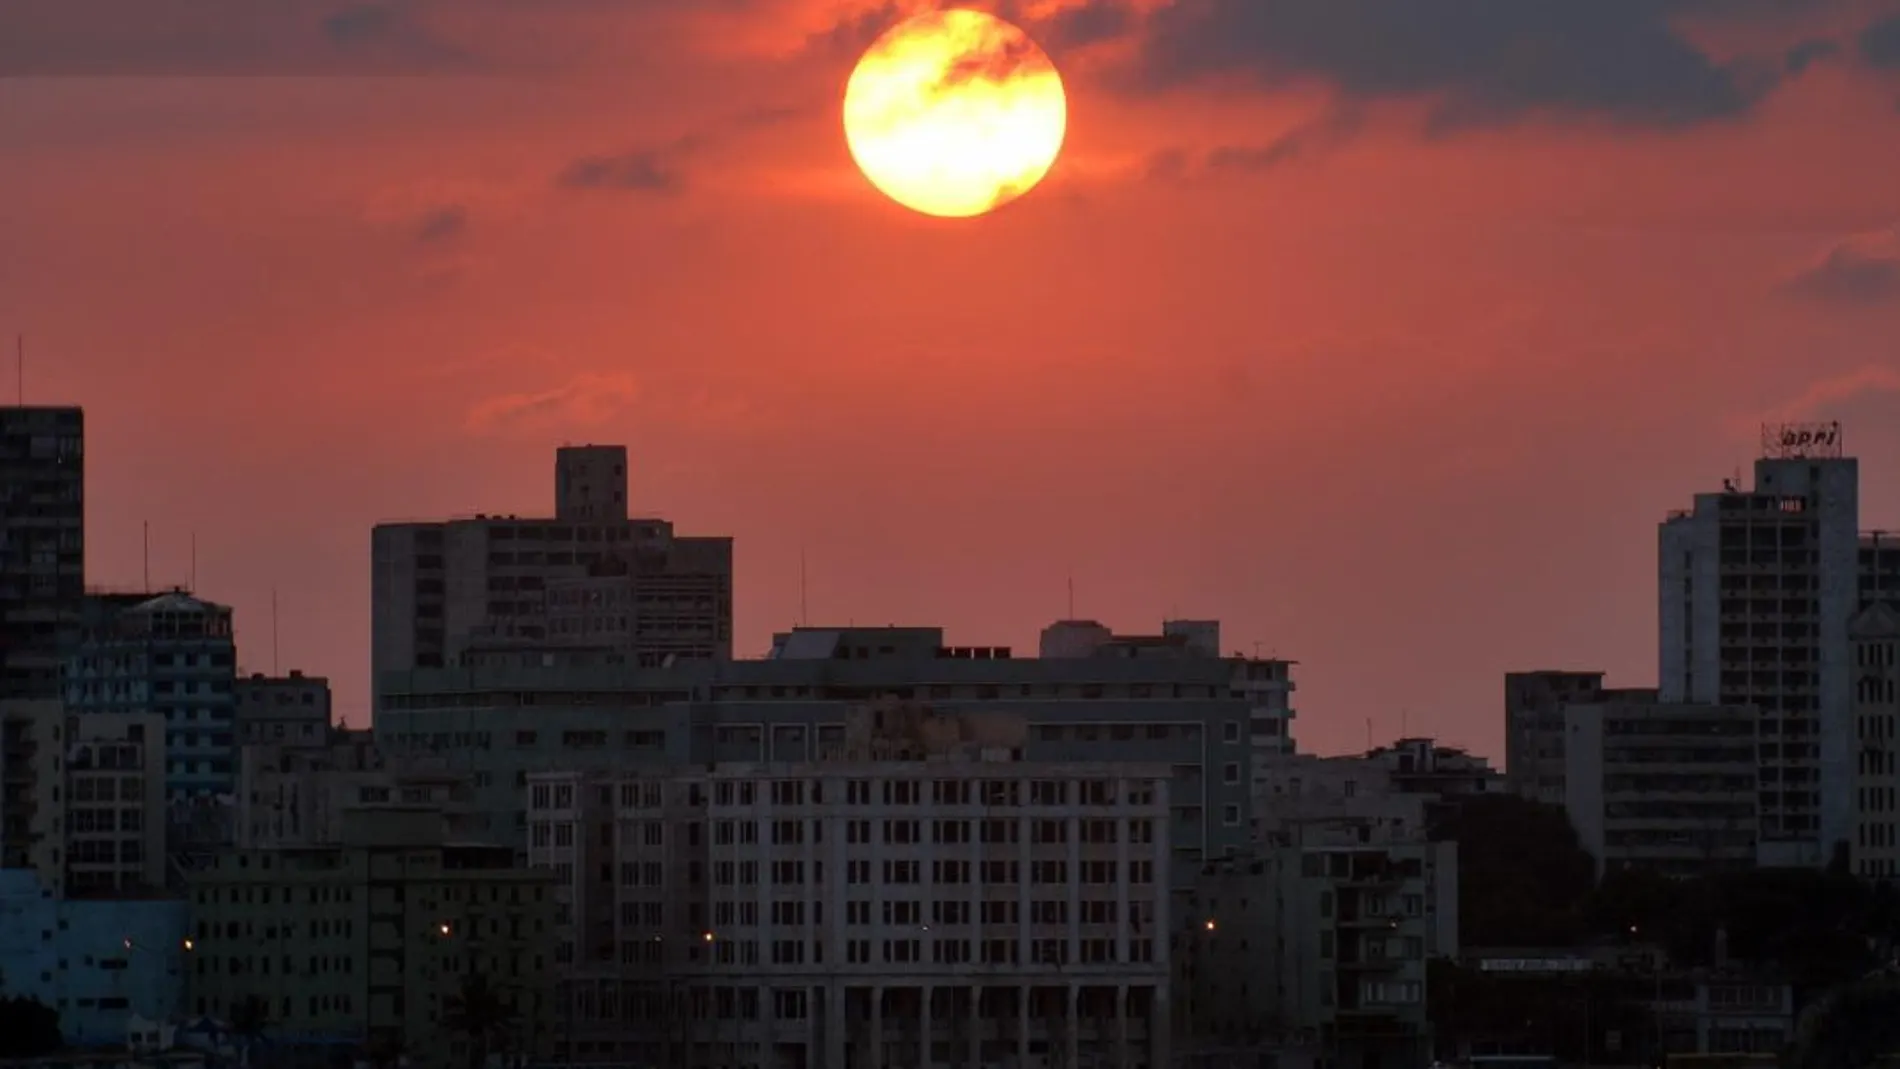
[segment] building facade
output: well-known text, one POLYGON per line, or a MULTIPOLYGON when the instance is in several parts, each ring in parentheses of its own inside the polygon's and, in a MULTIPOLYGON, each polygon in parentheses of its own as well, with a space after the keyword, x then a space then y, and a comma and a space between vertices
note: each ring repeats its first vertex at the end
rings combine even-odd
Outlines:
POLYGON ((1308 1049, 1333 1066, 1410 1065, 1429 1059, 1430 1033, 1425 984, 1427 961, 1459 953, 1456 846, 1345 819, 1301 825, 1296 842, 1264 847, 1256 855, 1211 862, 1199 872, 1193 921, 1181 937, 1177 973, 1178 1051, 1255 1052, 1292 1047, 1308 1049))
POLYGON ((479 839, 481 829, 470 826, 471 796, 467 774, 447 771, 441 762, 390 762, 367 737, 337 742, 324 749, 279 745, 245 746, 241 754, 237 814, 237 845, 244 848, 325 846, 340 843, 351 812, 366 807, 395 804, 407 807, 431 807, 440 811, 444 833, 456 839, 479 839))
POLYGON ((1032 764, 1007 760, 1013 746, 985 747, 979 727, 972 754, 923 760, 863 760, 717 767, 648 776, 543 775, 532 778, 531 860, 558 873, 574 908, 575 945, 564 954, 575 970, 576 1057, 721 1067, 1056 1065, 1168 1066, 1169 769, 1122 764, 1032 764))
POLYGON ((1730 483, 1719 493, 1697 494, 1692 509, 1672 515, 1661 525, 1659 539, 1660 699, 1758 708, 1760 859, 1764 864, 1822 865, 1853 839, 1853 732, 1847 626, 1859 602, 1858 461, 1841 453, 1839 424, 1768 428, 1751 490, 1730 483))
POLYGON ((660 670, 536 654, 453 671, 417 671, 383 676, 377 742, 394 757, 429 756, 468 774, 486 836, 526 848, 527 778, 536 771, 615 771, 632 767, 807 762, 842 744, 850 715, 886 703, 915 704, 939 713, 999 713, 1025 724, 1022 759, 1030 763, 1166 763, 1172 772, 1170 844, 1190 866, 1248 845, 1255 728, 1271 711, 1247 685, 1257 678, 1285 677, 1286 662, 1212 656, 1186 646, 1158 646, 1131 657, 1112 645, 1088 657, 1014 658, 1005 647, 946 647, 939 628, 805 628, 780 636, 769 659, 681 663, 660 670))
POLYGON ((1900 747, 1900 613, 1900 606, 1877 600, 1857 614, 1851 629, 1855 677, 1853 710, 1857 745, 1854 788, 1857 813, 1853 859, 1854 870, 1863 877, 1886 880, 1900 874, 1900 758, 1895 754, 1900 747))
POLYGON ((6 795, 0 814, 6 828, 4 868, 33 870, 55 897, 109 897, 148 893, 166 883, 166 849, 163 723, 155 714, 69 714, 59 702, 0 702, 0 730, 6 742, 6 795))
POLYGON ((1522 797, 1558 806, 1566 804, 1565 763, 1566 729, 1563 710, 1568 704, 1632 703, 1657 700, 1656 689, 1605 688, 1603 672, 1540 670, 1505 674, 1506 767, 1504 774, 1507 789, 1522 797))
POLYGON ((133 1016, 161 1020, 176 1018, 183 1010, 182 992, 187 936, 187 905, 179 899, 62 899, 31 870, 0 870, 0 976, 6 995, 29 997, 58 1011, 62 1033, 68 1043, 80 1046, 123 1046, 133 1016))
POLYGON ((1757 713, 1752 707, 1672 703, 1609 703, 1567 705, 1566 810, 1583 846, 1597 860, 1599 874, 1625 868, 1646 868, 1677 877, 1754 867, 1757 855, 1757 713))
POLYGON ((84 458, 84 418, 80 408, 0 406, 0 701, 57 699, 60 695, 60 675, 65 656, 78 639, 85 591, 84 458))
POLYGON ((679 536, 666 520, 628 518, 625 447, 565 447, 557 452, 555 516, 548 518, 486 516, 437 522, 378 525, 372 533, 372 674, 458 666, 472 650, 555 648, 588 649, 618 654, 636 665, 662 665, 676 660, 729 659, 732 654, 732 539, 679 536))
POLYGON ((292 1045, 398 1043, 413 1064, 430 1068, 467 1065, 469 1037, 456 1031, 448 1005, 467 976, 480 973, 513 1009, 507 1052, 537 1057, 548 1048, 553 946, 559 939, 551 876, 515 866, 509 849, 444 842, 436 812, 387 805, 354 811, 341 843, 321 847, 226 851, 191 877, 192 933, 188 1012, 228 1020, 245 999, 262 999, 276 1041, 292 1045))
POLYGON ((324 749, 331 744, 331 693, 328 680, 293 670, 286 676, 272 676, 256 673, 233 680, 235 731, 239 746, 262 745, 324 749))

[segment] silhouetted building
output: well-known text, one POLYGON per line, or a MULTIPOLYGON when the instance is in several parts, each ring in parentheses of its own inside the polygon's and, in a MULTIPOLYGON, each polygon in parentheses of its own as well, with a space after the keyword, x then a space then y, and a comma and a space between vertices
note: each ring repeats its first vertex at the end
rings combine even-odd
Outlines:
POLYGON ((0 406, 0 699, 40 700, 59 697, 62 659, 78 638, 84 590, 84 505, 83 412, 78 407, 28 407, 0 406))

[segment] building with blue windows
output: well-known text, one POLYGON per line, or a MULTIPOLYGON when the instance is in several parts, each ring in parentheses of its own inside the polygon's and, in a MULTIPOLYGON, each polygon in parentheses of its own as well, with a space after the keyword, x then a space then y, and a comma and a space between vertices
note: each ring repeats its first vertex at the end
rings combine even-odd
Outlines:
POLYGON ((182 1012, 185 987, 184 957, 188 952, 188 903, 181 899, 58 899, 32 870, 0 870, 0 995, 27 997, 56 1009, 66 1043, 78 1046, 124 1045, 131 1017, 168 1021, 182 1012))
POLYGON ((231 841, 231 797, 236 785, 235 660, 231 609, 177 590, 141 599, 115 596, 92 599, 81 643, 67 663, 64 700, 69 711, 82 714, 153 713, 163 720, 168 841, 175 855, 231 841))

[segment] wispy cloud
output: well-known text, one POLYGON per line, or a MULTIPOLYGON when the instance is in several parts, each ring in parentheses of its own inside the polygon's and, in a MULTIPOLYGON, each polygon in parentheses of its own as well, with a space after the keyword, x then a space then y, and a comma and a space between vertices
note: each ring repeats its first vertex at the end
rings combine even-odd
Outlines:
POLYGON ((419 243, 434 244, 447 241, 463 233, 469 225, 469 212, 463 205, 453 204, 439 207, 426 212, 416 224, 416 237, 419 243))
POLYGON ((597 425, 612 419, 636 400, 640 393, 638 380, 630 373, 583 373, 556 387, 538 392, 504 394, 484 399, 470 408, 465 422, 468 429, 477 433, 498 433, 530 426, 564 427, 597 425))

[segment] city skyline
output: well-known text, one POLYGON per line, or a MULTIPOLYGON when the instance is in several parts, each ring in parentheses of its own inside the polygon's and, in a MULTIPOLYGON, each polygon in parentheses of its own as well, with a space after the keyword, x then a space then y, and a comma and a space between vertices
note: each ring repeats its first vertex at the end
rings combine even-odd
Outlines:
MULTIPOLYGON (((1794 17, 1712 17, 1684 30, 1632 14, 1620 40, 1665 40, 1657 62, 1707 63, 1710 81, 1657 79, 1639 108, 1584 83, 1526 104, 1478 45, 1409 28, 1422 61, 1395 84, 1289 44, 1259 81, 1296 88, 1214 95, 1159 67, 1146 97, 1118 83, 1116 39, 1085 46, 1032 24, 1074 90, 1073 142, 1044 187, 961 230, 905 216, 852 174, 833 110, 854 56, 824 38, 845 8, 793 5, 750 26, 630 13, 589 29, 553 18, 544 39, 586 36, 651 60, 560 77, 363 79, 346 63, 312 79, 44 79, 0 101, 1 195, 10 241, 0 252, 0 334, 26 334, 25 400, 88 408, 89 582, 140 586, 146 521, 153 585, 196 582, 205 597, 235 606, 244 668, 269 671, 275 589, 278 665, 332 678, 338 712, 360 725, 368 707, 369 527, 393 520, 547 511, 546 455, 562 441, 628 444, 634 511, 735 541, 735 649, 750 655, 799 617, 801 559, 811 622, 943 625, 954 642, 1031 647, 1036 630, 1069 611, 1126 629, 1168 616, 1221 618, 1230 646, 1299 660, 1301 744, 1334 753, 1407 729, 1501 756, 1497 679, 1513 668, 1603 669, 1618 687, 1655 684, 1655 523, 1752 461, 1760 421, 1838 417, 1863 468, 1862 527, 1900 527, 1900 372, 1887 340, 1900 324, 1897 82, 1871 28, 1892 5, 1837 2, 1794 17), (1729 59, 1787 53, 1779 85, 1711 112, 1667 92, 1733 83, 1729 59), (1434 125, 1444 102, 1497 106, 1464 125, 1434 125)), ((115 73, 35 41, 14 12, 0 70, 115 73)), ((1186 25, 1162 21, 1135 51, 1190 63, 1186 25)), ((213 47, 192 60, 147 56, 151 70, 212 74, 213 47)), ((449 26, 472 54, 497 42, 494 26, 449 26)), ((1537 28, 1507 19, 1502 40, 1539 43, 1537 28)))

